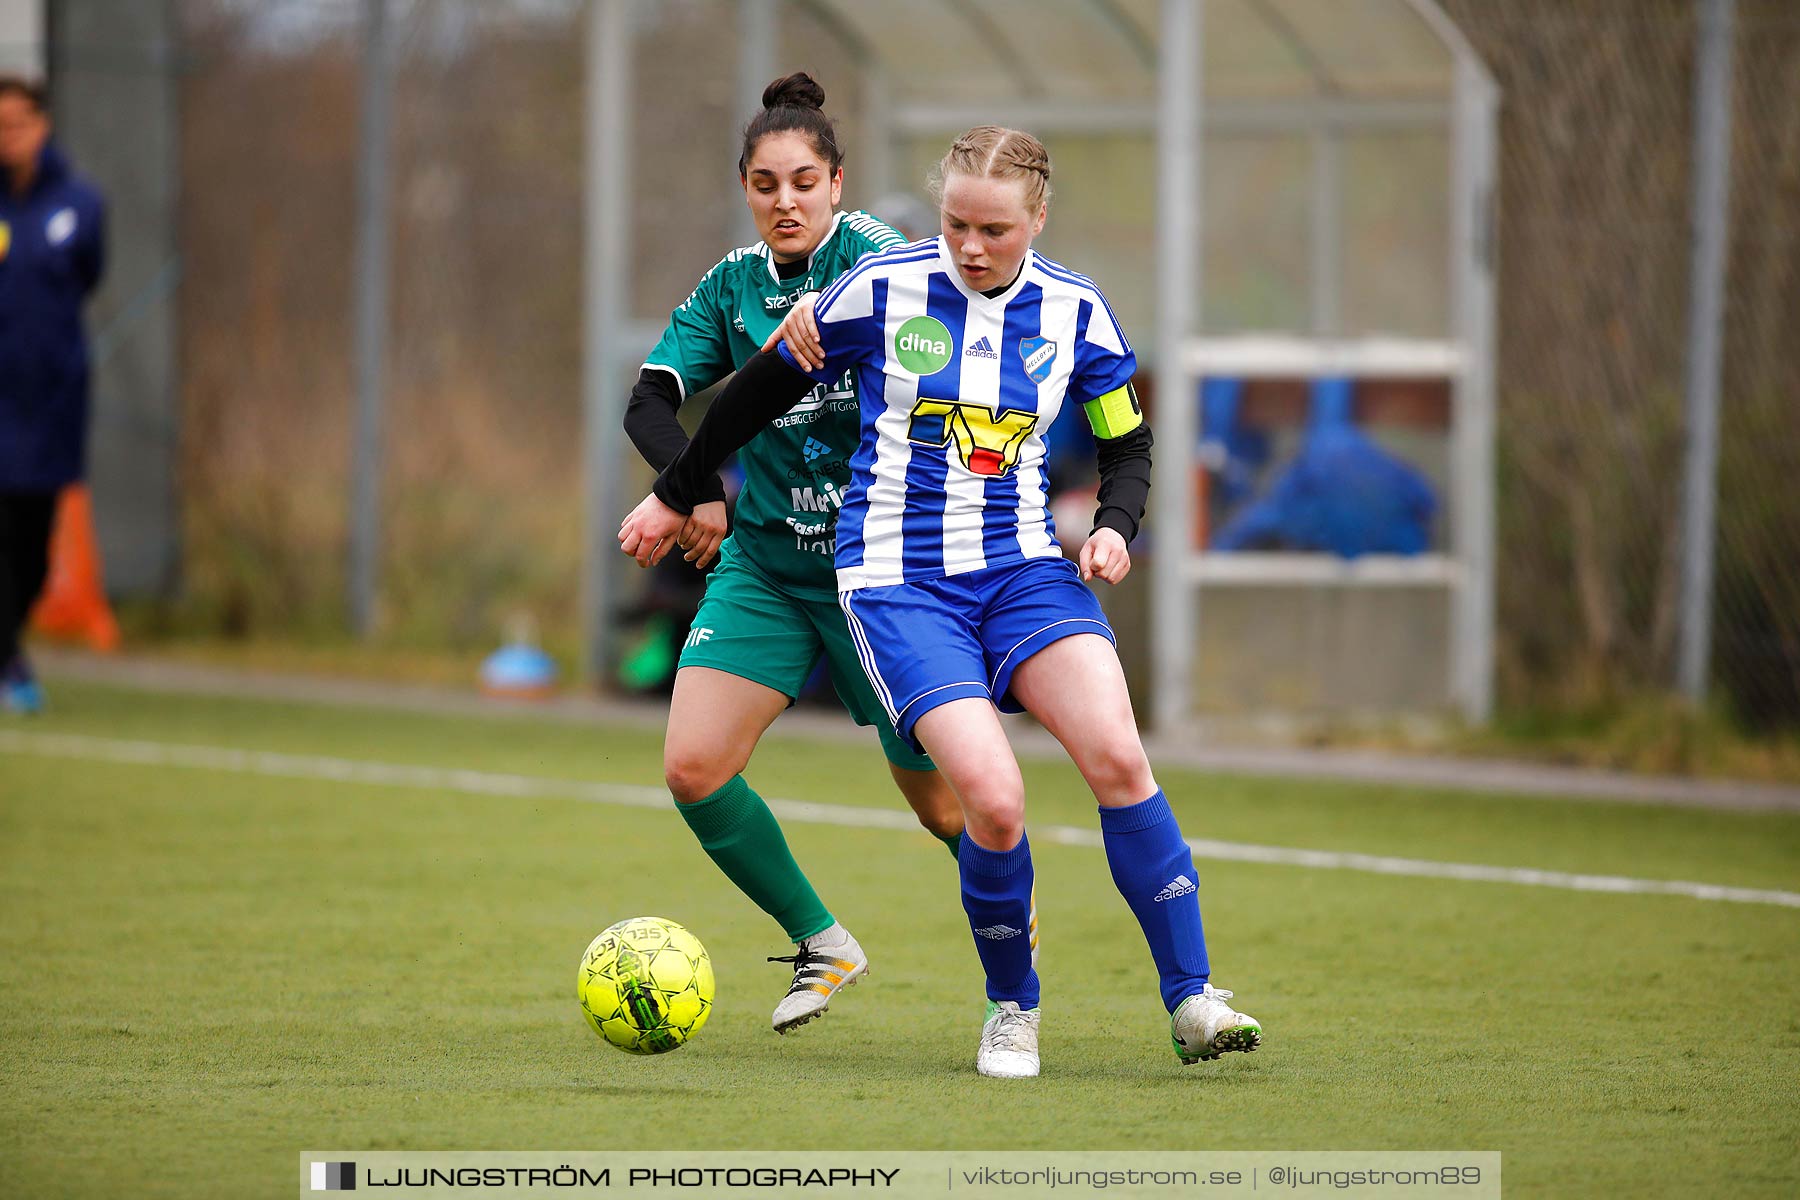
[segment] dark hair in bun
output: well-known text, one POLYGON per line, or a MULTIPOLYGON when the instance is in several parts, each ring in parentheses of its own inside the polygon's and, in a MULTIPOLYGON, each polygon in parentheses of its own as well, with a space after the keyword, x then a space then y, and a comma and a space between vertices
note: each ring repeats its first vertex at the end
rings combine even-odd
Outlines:
POLYGON ((806 72, 797 72, 771 82, 765 89, 762 97, 763 109, 749 123, 744 132, 739 164, 740 177, 744 176, 756 147, 765 136, 782 132, 798 132, 805 136, 818 156, 828 164, 829 171, 834 173, 841 167, 843 156, 837 142, 834 123, 821 112, 825 97, 824 88, 806 72))
POLYGON ((820 84, 805 72, 797 72, 770 83, 763 91, 762 102, 765 110, 785 106, 822 109, 825 99, 825 91, 820 84))

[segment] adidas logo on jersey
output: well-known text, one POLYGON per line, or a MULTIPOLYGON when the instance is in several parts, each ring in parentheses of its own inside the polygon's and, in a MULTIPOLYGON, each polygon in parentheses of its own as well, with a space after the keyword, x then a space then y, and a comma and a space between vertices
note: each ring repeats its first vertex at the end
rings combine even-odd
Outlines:
POLYGON ((992 926, 974 929, 975 935, 992 940, 1003 940, 1019 936, 1024 931, 1002 924, 997 924, 992 926))
POLYGON ((1161 902, 1196 891, 1197 885, 1184 874, 1179 875, 1155 895, 1154 902, 1161 902))
POLYGON ((989 339, 984 336, 968 347, 965 352, 965 357, 974 357, 990 359, 997 359, 998 355, 991 345, 989 339))

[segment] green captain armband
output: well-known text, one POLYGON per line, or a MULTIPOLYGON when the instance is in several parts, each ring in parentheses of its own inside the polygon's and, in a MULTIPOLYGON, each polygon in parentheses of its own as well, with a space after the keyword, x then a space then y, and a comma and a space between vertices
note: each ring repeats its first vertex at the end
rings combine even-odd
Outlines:
POLYGON ((1096 438, 1103 440, 1111 440, 1129 433, 1143 424, 1144 418, 1134 388, 1129 383, 1083 405, 1090 426, 1096 438))

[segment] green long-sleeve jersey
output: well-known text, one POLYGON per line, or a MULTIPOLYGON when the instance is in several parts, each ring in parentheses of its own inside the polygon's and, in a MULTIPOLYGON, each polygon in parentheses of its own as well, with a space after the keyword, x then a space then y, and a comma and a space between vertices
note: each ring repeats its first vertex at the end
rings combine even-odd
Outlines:
MULTIPOLYGON (((833 561, 836 522, 859 433, 858 401, 852 372, 820 387, 764 430, 738 454, 746 480, 737 501, 732 542, 761 571, 786 587, 828 598, 836 595, 833 561)), ((766 243, 733 249, 703 277, 690 296, 672 313, 669 324, 643 366, 675 375, 684 398, 706 389, 753 357, 802 294, 822 290, 864 255, 905 241, 899 233, 865 212, 839 213, 803 271, 786 280, 779 278, 766 243)))

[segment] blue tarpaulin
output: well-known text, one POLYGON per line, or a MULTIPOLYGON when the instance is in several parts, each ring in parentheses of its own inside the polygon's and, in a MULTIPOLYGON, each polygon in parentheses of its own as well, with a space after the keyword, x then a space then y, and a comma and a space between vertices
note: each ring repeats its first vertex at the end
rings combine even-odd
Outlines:
POLYGON ((1230 518, 1212 540, 1211 549, 1225 551, 1272 549, 1331 552, 1347 559, 1373 553, 1412 555, 1429 550, 1431 522, 1438 506, 1434 488, 1420 471, 1382 448, 1352 425, 1353 381, 1335 378, 1318 380, 1313 388, 1311 421, 1300 450, 1263 495, 1230 518))

